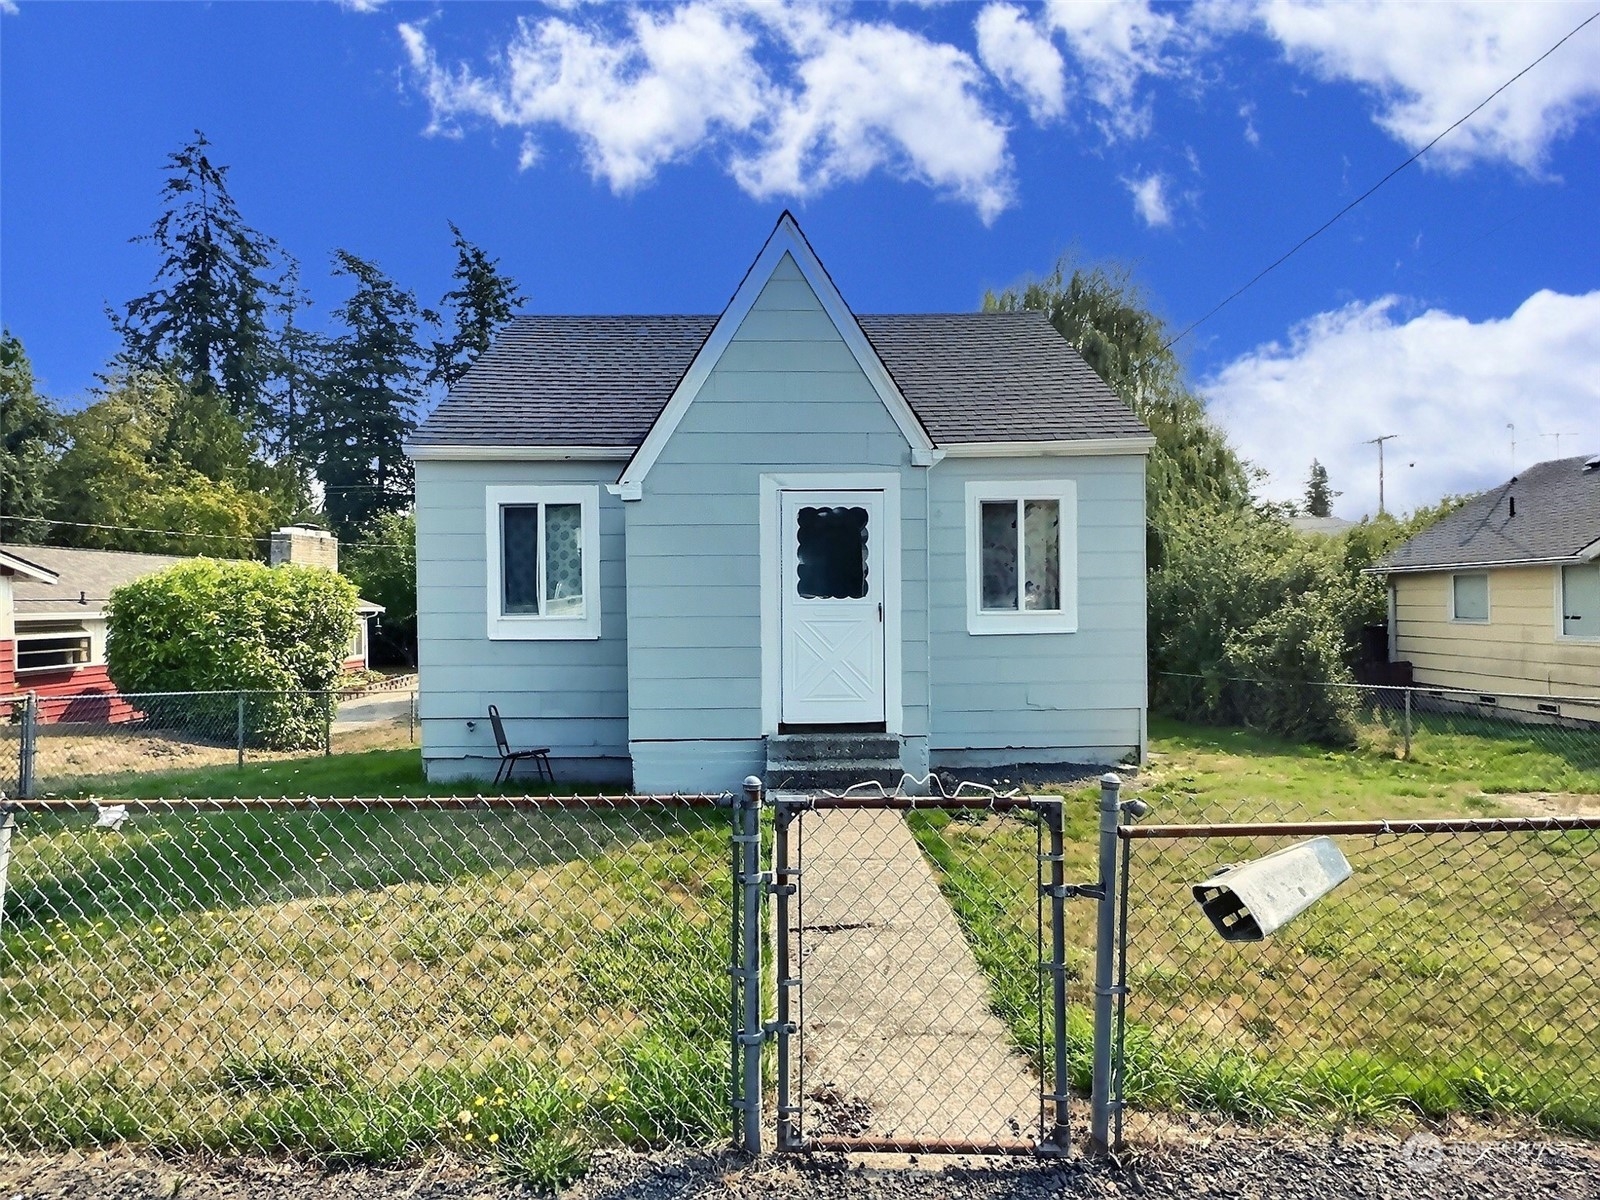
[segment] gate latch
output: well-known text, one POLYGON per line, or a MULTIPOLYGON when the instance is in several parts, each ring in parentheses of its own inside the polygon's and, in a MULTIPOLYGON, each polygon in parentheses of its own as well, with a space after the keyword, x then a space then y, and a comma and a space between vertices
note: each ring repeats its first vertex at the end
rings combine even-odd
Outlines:
POLYGON ((1102 901, 1107 897, 1103 882, 1090 884, 1040 885, 1040 895, 1055 899, 1065 899, 1082 898, 1102 901))

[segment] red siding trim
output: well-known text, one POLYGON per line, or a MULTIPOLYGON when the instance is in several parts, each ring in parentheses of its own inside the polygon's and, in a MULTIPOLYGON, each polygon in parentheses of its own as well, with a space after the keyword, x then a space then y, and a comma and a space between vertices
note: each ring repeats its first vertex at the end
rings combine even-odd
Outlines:
POLYGON ((0 695, 10 695, 15 689, 15 681, 14 672, 16 651, 14 638, 0 639, 0 695))

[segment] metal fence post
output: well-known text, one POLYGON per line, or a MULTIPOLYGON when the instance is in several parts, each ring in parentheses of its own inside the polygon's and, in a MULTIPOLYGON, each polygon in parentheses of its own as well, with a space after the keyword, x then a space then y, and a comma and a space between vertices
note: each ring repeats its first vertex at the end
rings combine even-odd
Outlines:
POLYGON ((1065 879, 1063 801, 1056 799, 1048 802, 1044 812, 1049 836, 1049 891, 1052 921, 1050 970, 1052 989, 1053 1079, 1051 1100, 1054 1112, 1052 1126, 1044 1141, 1053 1151, 1065 1153, 1070 1147, 1069 1113, 1070 1103, 1067 1033, 1066 905, 1068 891, 1065 879))
POLYGON ((799 985, 790 954, 791 898, 797 895, 799 872, 791 862, 791 829, 798 818, 796 811, 788 807, 775 810, 774 833, 774 885, 776 929, 774 952, 776 963, 777 1125, 776 1145, 779 1150, 797 1149, 799 1144, 797 1125, 800 1109, 792 1094, 790 1039, 796 1028, 792 1021, 793 1012, 792 993, 799 985))
POLYGON ((23 799, 32 799, 34 795, 38 718, 37 695, 30 691, 24 698, 22 708, 22 720, 19 741, 18 778, 18 798, 23 799))
POLYGON ((237 762, 238 767, 242 768, 245 763, 246 698, 246 694, 242 690, 236 694, 236 740, 237 762))
POLYGON ((1408 687, 1404 691, 1404 745, 1403 760, 1410 760, 1412 737, 1412 689, 1408 687))
POLYGON ((408 743, 413 745, 416 741, 417 701, 417 692, 414 690, 409 693, 408 718, 408 743))
POLYGON ((1105 1153, 1110 1147, 1110 1120, 1112 1107, 1113 1003, 1118 989, 1115 980, 1117 937, 1119 794, 1122 780, 1113 772, 1102 775, 1099 829, 1099 875, 1094 995, 1091 1106, 1091 1145, 1096 1152, 1105 1153))
POLYGON ((10 805, 0 802, 0 927, 3 927, 5 897, 10 854, 10 845, 15 822, 15 809, 10 805))
POLYGON ((741 950, 738 976, 742 989, 742 1012, 735 1038, 740 1060, 741 1089, 739 1098, 740 1145, 747 1154, 758 1155, 761 1151, 761 1058, 766 1036, 761 1017, 761 903, 764 881, 760 868, 760 813, 763 787, 759 778, 751 775, 744 783, 735 838, 740 866, 736 881, 739 890, 741 950))
POLYGON ((332 752, 331 747, 331 728, 339 695, 335 692, 331 691, 324 694, 324 734, 323 745, 324 757, 330 757, 332 752))

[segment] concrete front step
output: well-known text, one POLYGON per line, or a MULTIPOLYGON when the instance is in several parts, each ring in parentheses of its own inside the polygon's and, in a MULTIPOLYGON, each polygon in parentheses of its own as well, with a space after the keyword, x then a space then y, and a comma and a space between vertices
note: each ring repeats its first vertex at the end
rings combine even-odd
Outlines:
POLYGON ((899 762, 902 744, 897 736, 866 732, 827 732, 782 734, 767 737, 766 747, 768 762, 801 763, 827 761, 868 760, 899 762))
POLYGON ((891 791, 901 782, 903 772, 898 756, 891 759, 826 759, 800 762, 768 759, 764 782, 768 790, 803 791, 842 791, 853 785, 875 780, 891 791))

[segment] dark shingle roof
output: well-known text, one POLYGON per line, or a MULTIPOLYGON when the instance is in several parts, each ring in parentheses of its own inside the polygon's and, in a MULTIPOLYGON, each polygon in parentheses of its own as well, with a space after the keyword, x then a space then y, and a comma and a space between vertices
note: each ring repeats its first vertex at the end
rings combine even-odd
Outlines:
MULTIPOLYGON (((12 582, 16 616, 77 616, 102 610, 114 588, 187 561, 190 557, 95 549, 36 545, 0 547, 58 575, 55 585, 17 578, 12 582)), ((383 607, 358 598, 359 612, 383 612, 383 607)))
MULTIPOLYGON (((631 451, 640 444, 716 322, 716 316, 536 316, 515 318, 414 435, 418 446, 602 446, 631 451)), ((1147 435, 1146 429, 1039 312, 860 316, 861 326, 935 444, 1132 437, 1147 435)))
POLYGON ((1536 464, 1500 486, 1482 494, 1404 544, 1377 565, 1381 569, 1410 570, 1483 564, 1545 561, 1574 558, 1581 550, 1600 539, 1600 467, 1585 469, 1592 456, 1579 456, 1536 464), (1515 498, 1515 516, 1511 516, 1511 499, 1515 498))
POLYGON ((13 584, 17 616, 48 614, 72 615, 101 611, 113 588, 184 561, 183 557, 106 550, 30 545, 16 547, 17 553, 58 575, 58 583, 51 585, 17 579, 13 584))

